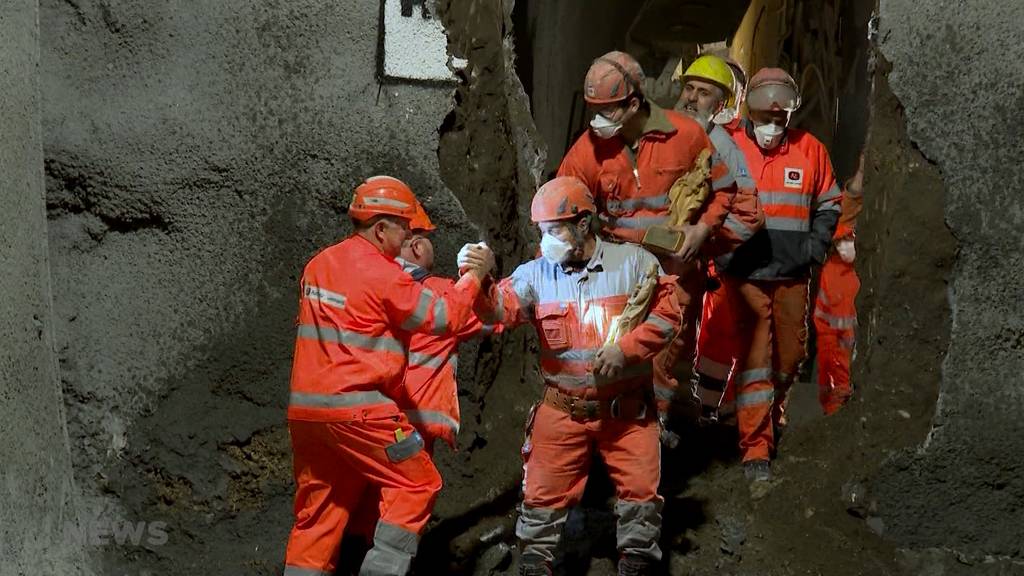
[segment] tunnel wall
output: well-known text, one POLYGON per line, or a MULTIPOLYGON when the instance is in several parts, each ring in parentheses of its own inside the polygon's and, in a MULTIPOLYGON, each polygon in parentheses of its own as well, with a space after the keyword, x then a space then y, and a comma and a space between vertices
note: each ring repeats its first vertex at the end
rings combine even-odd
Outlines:
POLYGON ((36 0, 18 0, 6 3, 0 15, 0 36, 5 40, 0 55, 0 117, 4 137, 0 145, 0 260, 4 269, 0 277, 0 343, 0 420, 3 432, 0 436, 0 559, 0 574, 85 574, 85 568, 79 564, 84 543, 73 539, 66 528, 77 521, 77 504, 54 345, 54 324, 45 221, 39 86, 39 10, 36 0))
MULTIPOLYGON (((76 474, 90 512, 117 520, 167 523, 168 538, 162 545, 104 549, 103 566, 110 574, 123 567, 169 573, 201 567, 209 574, 278 574, 291 519, 291 461, 284 415, 292 353, 299 274, 310 256, 348 233, 345 211, 352 189, 366 176, 386 172, 406 180, 422 199, 439 231, 434 238, 440 272, 451 274, 458 246, 479 239, 479 231, 441 178, 438 156, 439 128, 452 105, 453 83, 378 82, 381 4, 326 1, 171 3, 108 0, 42 1, 43 124, 47 206, 59 349, 76 474)), ((459 366, 472 371, 474 354, 464 355, 459 366)))
MULTIPOLYGON (((953 319, 931 431, 922 445, 890 460, 877 481, 888 538, 909 549, 944 549, 956 556, 954 573, 980 573, 983 564, 1000 560, 1021 562, 1024 555, 1024 441, 1018 431, 1024 396, 1024 323, 1020 300, 1024 285, 1021 226, 1024 221, 1024 183, 1019 163, 1024 154, 1020 136, 1024 78, 1024 3, 989 0, 968 3, 949 1, 922 3, 903 0, 881 0, 881 51, 891 63, 890 85, 904 108, 909 138, 941 175, 945 188, 945 219, 960 248, 947 293, 953 319)), ((910 223, 918 217, 911 207, 903 217, 910 223)))

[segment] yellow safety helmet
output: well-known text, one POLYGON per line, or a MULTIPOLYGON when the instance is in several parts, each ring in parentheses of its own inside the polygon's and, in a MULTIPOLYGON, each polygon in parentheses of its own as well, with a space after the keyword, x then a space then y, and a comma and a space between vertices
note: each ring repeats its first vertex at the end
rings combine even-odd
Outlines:
POLYGON ((724 59, 712 54, 705 54, 700 56, 692 62, 685 72, 680 73, 682 61, 677 68, 675 76, 683 83, 690 79, 695 79, 712 83, 724 89, 727 101, 726 106, 730 107, 734 105, 734 74, 724 59))

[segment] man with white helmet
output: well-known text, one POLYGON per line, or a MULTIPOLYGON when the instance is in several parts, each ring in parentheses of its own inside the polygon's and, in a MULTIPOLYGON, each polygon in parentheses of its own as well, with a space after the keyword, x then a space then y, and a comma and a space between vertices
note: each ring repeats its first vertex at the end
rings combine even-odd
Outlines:
POLYGON ((749 117, 735 137, 756 182, 759 198, 766 217, 765 228, 739 248, 722 273, 739 318, 740 358, 736 376, 739 435, 745 474, 753 482, 770 480, 770 462, 775 446, 775 429, 785 425, 786 395, 806 355, 808 287, 812 267, 825 262, 839 217, 840 190, 834 178, 829 155, 824 145, 809 133, 789 126, 791 115, 800 105, 799 87, 789 74, 778 68, 764 68, 755 74, 748 85, 747 102, 749 117))

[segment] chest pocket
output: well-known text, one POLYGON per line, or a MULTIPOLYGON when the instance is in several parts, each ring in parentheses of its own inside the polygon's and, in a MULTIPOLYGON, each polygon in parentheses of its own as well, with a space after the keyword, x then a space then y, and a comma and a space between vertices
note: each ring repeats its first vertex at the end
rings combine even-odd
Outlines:
POLYGON ((569 319, 569 308, 559 303, 538 305, 537 318, 539 328, 538 332, 541 339, 543 348, 555 351, 568 349, 571 345, 569 319))

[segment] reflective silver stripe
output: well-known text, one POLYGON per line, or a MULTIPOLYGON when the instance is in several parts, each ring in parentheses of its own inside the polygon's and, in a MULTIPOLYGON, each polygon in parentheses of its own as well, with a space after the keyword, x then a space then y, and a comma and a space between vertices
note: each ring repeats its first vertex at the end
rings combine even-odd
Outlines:
POLYGON ((771 368, 759 368, 749 370, 739 373, 736 379, 736 384, 739 386, 759 381, 771 381, 771 368))
POLYGON ((605 218, 601 218, 612 227, 630 229, 646 229, 652 226, 663 224, 668 220, 668 215, 662 216, 640 216, 616 218, 617 217, 605 218))
POLYGON ((675 327, 671 322, 652 313, 648 317, 644 324, 653 326, 661 331, 661 335, 664 340, 670 340, 675 333, 675 327))
POLYGON ((610 200, 606 202, 607 210, 612 213, 620 213, 626 211, 631 211, 641 209, 646 209, 655 210, 665 208, 669 205, 669 197, 666 195, 625 199, 621 200, 610 200))
POLYGON ((426 319, 429 307, 434 297, 433 292, 426 288, 422 288, 419 299, 415 309, 409 317, 405 320, 401 326, 405 330, 412 331, 421 326, 426 319))
POLYGON ((819 204, 828 201, 837 200, 841 197, 841 193, 839 188, 837 184, 833 182, 833 185, 824 193, 817 197, 817 201, 819 204))
POLYGON ((501 289, 496 289, 496 300, 494 308, 494 314, 496 321, 500 323, 505 320, 505 313, 504 294, 501 289))
POLYGON ((325 571, 313 568, 308 568, 286 565, 283 576, 333 576, 334 571, 325 571))
POLYGON ((454 353, 450 356, 448 361, 452 369, 452 373, 457 375, 458 369, 458 354, 454 353))
POLYGON ((756 189, 756 182, 749 176, 744 175, 742 176, 737 176, 736 179, 737 186, 740 188, 749 189, 756 189))
POLYGON ((675 388, 665 387, 666 386, 655 385, 654 390, 656 399, 661 400, 670 401, 674 398, 675 394, 675 388))
POLYGON ((433 327, 432 332, 436 335, 444 334, 448 329, 448 312, 447 304, 444 300, 439 298, 436 301, 433 308, 433 327))
POLYGON ((703 356, 699 356, 696 363, 698 372, 702 374, 720 380, 726 380, 733 366, 717 362, 703 356))
POLYGON ((593 361, 600 348, 592 349, 574 349, 559 351, 553 351, 545 348, 541 352, 542 357, 546 359, 562 361, 593 361))
MULTIPOLYGON (((564 374, 552 373, 542 369, 542 375, 545 380, 557 384, 564 388, 580 388, 597 386, 598 384, 593 374, 588 374, 583 376, 579 376, 564 374)), ((607 380, 602 378, 600 384, 602 386, 635 378, 652 375, 652 366, 651 362, 644 362, 626 367, 618 377, 613 380, 607 380)))
POLYGON ((337 308, 344 308, 346 301, 345 296, 314 285, 308 284, 304 286, 303 293, 304 297, 311 300, 317 300, 337 308))
POLYGON ((765 228, 770 230, 806 232, 810 230, 810 223, 808 219, 783 217, 766 216, 765 228))
POLYGON ((774 400, 775 393, 773 389, 769 389, 737 394, 736 403, 737 408, 742 408, 767 404, 771 404, 774 400))
POLYGON ((378 391, 364 391, 362 392, 352 392, 336 394, 316 394, 297 392, 290 392, 290 406, 316 408, 339 408, 381 404, 394 404, 392 400, 378 391))
POLYGON ((439 424, 447 427, 457 434, 459 430, 460 426, 458 422, 448 414, 439 411, 425 410, 406 410, 405 412, 411 423, 430 424, 439 424))
POLYGON ((380 520, 377 525, 374 537, 374 543, 378 542, 386 544, 388 548, 393 548, 409 554, 415 554, 418 546, 419 538, 417 534, 395 525, 380 520))
POLYGON ((725 175, 713 181, 712 186, 713 190, 720 190, 728 187, 736 183, 736 180, 731 173, 732 172, 727 172, 725 175))
POLYGON ((375 197, 367 197, 363 198, 363 202, 368 205, 385 206, 403 209, 407 209, 411 208, 410 204, 395 199, 375 197))
POLYGON ((433 355, 411 352, 408 355, 409 366, 414 367, 439 368, 444 365, 445 359, 443 355, 433 355))
POLYGON ((768 191, 758 190, 758 196, 761 201, 763 206, 786 206, 809 207, 811 202, 811 196, 798 192, 776 191, 768 191))
POLYGON ((814 316, 820 318, 826 321, 829 326, 836 329, 850 329, 856 327, 856 316, 837 316, 826 313, 820 310, 815 310, 814 316))
POLYGON ((754 232, 746 226, 737 218, 733 215, 729 214, 726 219, 724 225, 725 228, 733 232, 741 241, 745 241, 753 236, 754 232))
POLYGON ((327 342, 336 342, 348 347, 377 351, 389 351, 405 355, 405 349, 400 341, 389 337, 375 337, 344 330, 338 330, 321 326, 303 324, 298 326, 297 337, 327 342))

